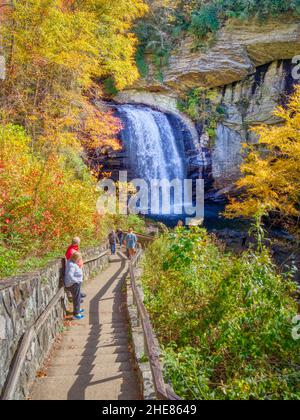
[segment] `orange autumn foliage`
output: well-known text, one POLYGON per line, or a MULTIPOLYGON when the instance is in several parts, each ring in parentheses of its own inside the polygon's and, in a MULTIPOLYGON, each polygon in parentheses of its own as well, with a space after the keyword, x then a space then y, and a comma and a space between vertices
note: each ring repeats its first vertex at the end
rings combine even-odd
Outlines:
POLYGON ((26 254, 30 253, 32 247, 42 254, 46 249, 50 250, 54 247, 68 240, 72 236, 80 233, 87 240, 94 238, 96 227, 94 223, 95 219, 97 194, 96 193, 96 180, 92 178, 87 169, 82 165, 81 179, 75 176, 74 171, 67 166, 66 157, 50 154, 47 160, 32 155, 30 145, 30 139, 21 128, 10 125, 1 128, 0 145, 0 184, 1 188, 0 205, 0 231, 3 240, 7 243, 17 241, 19 249, 23 249, 26 254))

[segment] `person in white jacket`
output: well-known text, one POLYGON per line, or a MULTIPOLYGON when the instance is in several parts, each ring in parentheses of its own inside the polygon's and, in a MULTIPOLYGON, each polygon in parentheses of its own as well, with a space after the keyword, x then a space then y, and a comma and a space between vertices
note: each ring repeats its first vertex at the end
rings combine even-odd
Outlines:
POLYGON ((84 318, 82 314, 85 310, 80 309, 81 301, 81 286, 83 282, 83 271, 80 266, 80 262, 82 259, 80 252, 74 252, 71 257, 71 259, 66 262, 65 279, 65 286, 66 288, 72 296, 74 310, 73 311, 74 319, 80 320, 84 318))

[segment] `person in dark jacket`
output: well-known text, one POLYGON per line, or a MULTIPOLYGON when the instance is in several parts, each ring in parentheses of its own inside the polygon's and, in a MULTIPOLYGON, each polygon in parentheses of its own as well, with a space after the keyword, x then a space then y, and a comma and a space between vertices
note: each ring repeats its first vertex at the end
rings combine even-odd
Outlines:
POLYGON ((122 229, 118 229, 117 232, 117 236, 120 247, 122 247, 124 239, 124 234, 122 229))
POLYGON ((110 248, 111 250, 111 254, 114 255, 116 254, 117 236, 116 231, 112 230, 108 237, 110 248))

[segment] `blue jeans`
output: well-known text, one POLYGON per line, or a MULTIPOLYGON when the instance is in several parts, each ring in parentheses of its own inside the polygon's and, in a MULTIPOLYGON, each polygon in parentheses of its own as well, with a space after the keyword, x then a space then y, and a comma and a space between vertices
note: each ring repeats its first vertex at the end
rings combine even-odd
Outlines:
POLYGON ((70 292, 71 296, 72 294, 73 308, 74 308, 73 311, 74 316, 78 315, 80 313, 81 297, 81 284, 75 284, 66 289, 70 292))
POLYGON ((115 255, 116 251, 116 243, 112 244, 110 244, 111 251, 112 255, 115 255))

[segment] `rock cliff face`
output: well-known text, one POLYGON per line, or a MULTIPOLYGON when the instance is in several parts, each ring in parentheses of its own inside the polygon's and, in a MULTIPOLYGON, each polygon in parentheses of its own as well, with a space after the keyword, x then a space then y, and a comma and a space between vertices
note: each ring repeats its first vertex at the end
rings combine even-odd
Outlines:
POLYGON ((224 122, 227 126, 240 132, 245 135, 249 134, 249 127, 260 124, 274 124, 280 121, 273 116, 273 109, 280 103, 284 103, 287 97, 292 91, 295 82, 292 78, 292 64, 291 60, 281 60, 258 67, 254 74, 239 82, 227 85, 218 90, 219 96, 219 102, 225 106, 226 114, 224 122))
POLYGON ((211 88, 223 86, 242 80, 255 73, 257 67, 274 61, 289 59, 300 53, 300 20, 286 18, 279 21, 270 20, 262 24, 251 22, 244 23, 228 22, 217 34, 214 43, 210 46, 196 48, 194 40, 189 37, 185 38, 171 56, 167 67, 163 72, 163 82, 154 80, 156 72, 149 57, 149 73, 147 78, 138 82, 135 87, 157 92, 175 92, 179 94, 192 88, 199 87, 211 88))
MULTIPOLYGON (((280 122, 271 114, 278 103, 284 103, 287 95, 291 93, 295 82, 292 78, 292 58, 300 52, 300 21, 293 19, 281 19, 281 21, 270 21, 261 25, 257 23, 238 24, 230 22, 218 32, 214 44, 204 50, 195 48, 192 39, 186 38, 170 58, 168 67, 164 69, 164 81, 157 81, 153 76, 156 72, 150 64, 148 77, 140 81, 117 96, 116 100, 123 103, 140 103, 158 108, 166 112, 179 113, 177 106, 178 99, 183 97, 192 89, 199 87, 215 91, 219 103, 224 110, 224 115, 217 128, 215 140, 208 145, 206 136, 201 127, 197 127, 200 143, 206 157, 207 169, 211 170, 217 187, 221 188, 233 182, 239 175, 239 168, 242 158, 241 151, 243 142, 253 143, 257 140, 250 127, 263 123, 276 124, 280 122)), ((187 122, 191 128, 191 122, 187 122)))
POLYGON ((282 60, 266 65, 257 68, 255 74, 246 78, 242 81, 225 86, 218 90, 219 97, 218 101, 222 106, 225 112, 224 120, 219 125, 217 129, 215 142, 212 151, 212 168, 213 176, 218 187, 224 186, 236 179, 239 174, 239 169, 242 159, 241 152, 243 143, 257 143, 257 137, 250 129, 256 125, 263 124, 276 124, 281 122, 273 115, 273 110, 277 105, 285 102, 288 95, 292 92, 295 81, 291 79, 292 67, 291 60, 282 60))
POLYGON ((187 40, 187 44, 183 45, 179 52, 172 57, 170 61, 170 65, 165 77, 165 83, 173 88, 179 86, 180 90, 197 86, 202 86, 208 88, 222 86, 241 80, 255 72, 256 67, 281 59, 288 59, 299 53, 300 41, 300 22, 287 21, 289 22, 270 22, 263 25, 252 24, 234 26, 228 25, 218 33, 215 45, 206 52, 201 53, 197 52, 191 52, 191 41, 187 40))

